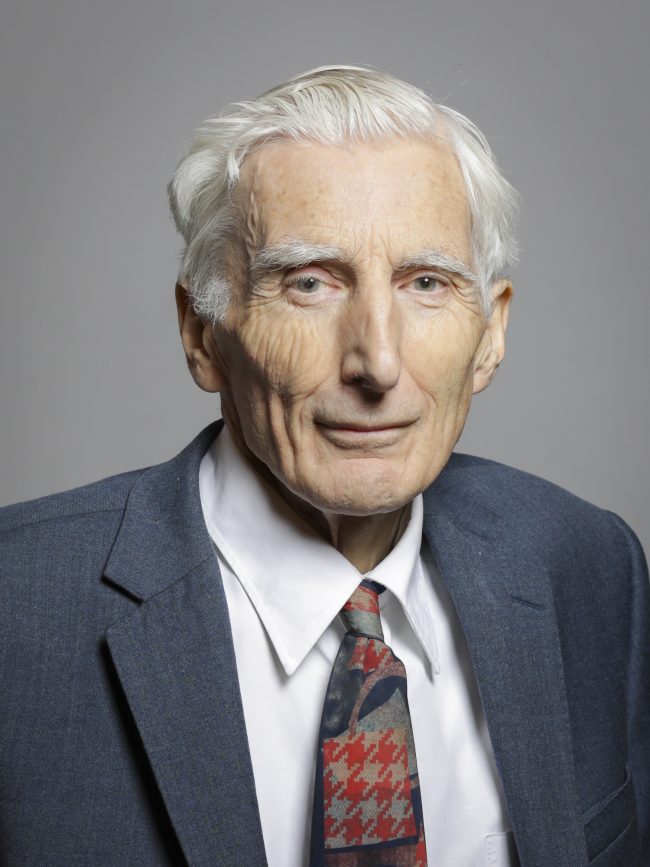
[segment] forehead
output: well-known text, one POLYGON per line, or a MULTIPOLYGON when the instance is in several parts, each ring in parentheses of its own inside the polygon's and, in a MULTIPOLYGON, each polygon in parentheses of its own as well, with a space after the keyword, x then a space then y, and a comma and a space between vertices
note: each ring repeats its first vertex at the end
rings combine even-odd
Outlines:
POLYGON ((442 250, 470 264, 470 214, 461 173, 456 157, 446 143, 416 138, 392 138, 338 145, 283 140, 270 143, 249 155, 244 163, 235 199, 246 226, 247 243, 256 248, 292 237, 311 242, 337 244, 360 256, 376 245, 396 256, 410 253, 412 248, 427 246, 442 250))

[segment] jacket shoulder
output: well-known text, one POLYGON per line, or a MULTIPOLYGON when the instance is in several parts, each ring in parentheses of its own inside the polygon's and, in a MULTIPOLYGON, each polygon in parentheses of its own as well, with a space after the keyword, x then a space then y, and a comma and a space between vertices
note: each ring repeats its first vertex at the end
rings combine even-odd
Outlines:
POLYGON ((519 546, 535 548, 542 546, 546 552, 554 548, 576 550, 587 546, 593 554, 609 552, 614 547, 619 552, 639 545, 637 537, 621 517, 585 499, 557 484, 534 474, 493 460, 462 453, 453 453, 447 465, 431 489, 434 500, 437 494, 444 499, 469 503, 473 509, 489 509, 508 530, 511 538, 517 538, 519 546))
POLYGON ((13 635, 18 621, 24 635, 41 636, 40 624, 49 622, 56 635, 63 635, 62 619, 73 610, 93 612, 92 617, 82 616, 79 627, 86 636, 96 622, 111 623, 123 600, 102 582, 105 565, 122 523, 130 493, 142 470, 135 470, 107 478, 73 489, 0 508, 0 620, 3 635, 13 635))
POLYGON ((556 483, 524 470, 490 459, 462 453, 453 453, 444 471, 443 485, 448 486, 459 485, 479 491, 495 504, 510 510, 525 504, 542 508, 546 505, 552 512, 561 511, 575 511, 596 515, 611 515, 608 511, 588 501, 556 483))
POLYGON ((4 534, 47 522, 67 522, 71 519, 103 514, 123 510, 132 487, 137 479, 145 470, 137 469, 115 475, 72 489, 13 504, 0 508, 0 533, 4 534))

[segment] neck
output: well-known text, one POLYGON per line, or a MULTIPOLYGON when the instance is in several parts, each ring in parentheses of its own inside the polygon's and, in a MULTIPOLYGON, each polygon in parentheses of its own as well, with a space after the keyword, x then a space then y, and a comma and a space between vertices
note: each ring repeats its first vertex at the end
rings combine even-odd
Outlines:
POLYGON ((410 512, 410 503, 393 512, 360 516, 341 514, 331 511, 321 511, 289 491, 265 466, 265 477, 270 483, 301 517, 320 535, 332 544, 362 574, 367 573, 386 557, 396 544, 406 526, 410 512))
POLYGON ((406 525, 410 511, 410 504, 393 512, 366 516, 351 516, 332 513, 322 514, 327 525, 330 542, 362 573, 367 573, 386 557, 398 541, 406 525))

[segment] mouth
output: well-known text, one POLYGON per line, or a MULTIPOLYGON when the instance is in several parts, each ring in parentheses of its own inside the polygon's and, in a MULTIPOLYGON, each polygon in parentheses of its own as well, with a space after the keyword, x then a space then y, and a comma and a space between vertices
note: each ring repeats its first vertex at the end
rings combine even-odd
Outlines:
POLYGON ((334 430, 350 431, 363 433, 397 429, 404 428, 414 424, 415 419, 410 419, 406 420, 390 420, 382 421, 371 424, 346 420, 316 420, 318 426, 334 430))
POLYGON ((317 426, 325 438, 340 446, 351 448, 369 446, 377 447, 390 445, 399 441, 407 430, 414 424, 416 420, 390 420, 372 423, 360 422, 345 420, 316 421, 317 426))

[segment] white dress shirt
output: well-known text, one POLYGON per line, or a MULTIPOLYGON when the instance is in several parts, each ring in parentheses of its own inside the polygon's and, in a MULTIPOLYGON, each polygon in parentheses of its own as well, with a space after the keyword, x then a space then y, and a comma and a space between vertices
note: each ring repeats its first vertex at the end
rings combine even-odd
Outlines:
POLYGON ((405 666, 420 783, 429 863, 440 867, 513 867, 512 840, 470 658, 455 610, 422 536, 422 496, 412 501, 409 520, 395 548, 372 570, 364 576, 331 545, 316 534, 252 468, 225 427, 203 458, 198 479, 205 522, 216 547, 229 610, 242 700, 265 846, 269 867, 306 867, 308 860, 314 778, 320 719, 328 680, 344 631, 337 614, 363 577, 371 578, 388 588, 378 597, 385 640, 405 666))

